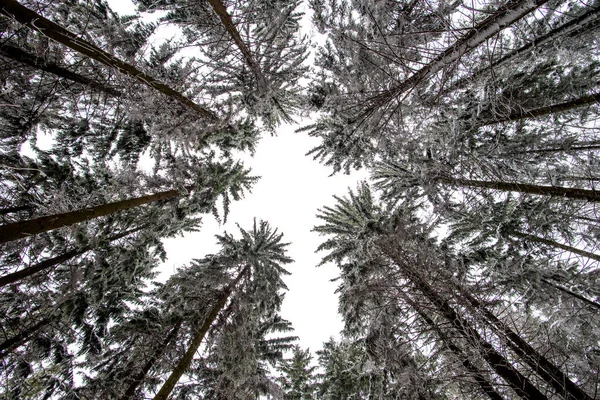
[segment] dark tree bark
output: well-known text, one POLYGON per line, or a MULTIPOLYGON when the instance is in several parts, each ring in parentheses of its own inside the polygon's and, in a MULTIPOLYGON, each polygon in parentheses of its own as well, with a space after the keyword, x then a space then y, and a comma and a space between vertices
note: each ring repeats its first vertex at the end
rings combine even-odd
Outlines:
POLYGON ((0 243, 4 243, 10 241, 38 234, 52 230, 108 215, 124 210, 150 203, 173 198, 181 195, 181 191, 177 190, 170 190, 150 195, 115 202, 55 215, 47 216, 15 223, 8 224, 0 226, 0 243))
POLYGON ((181 377, 185 372, 189 366, 195 354, 211 326, 218 316, 220 312, 226 304, 229 297, 240 280, 249 270, 250 266, 245 266, 235 279, 222 291, 216 302, 200 327, 197 328, 193 338, 189 345, 187 350, 163 385, 157 394, 155 395, 154 400, 167 400, 169 396, 181 377))
POLYGON ((571 400, 592 400, 592 397, 588 395, 572 381, 553 363, 541 354, 524 340, 521 336, 516 333, 500 320, 474 297, 459 286, 455 285, 458 290, 460 295, 467 300, 470 305, 481 313, 488 322, 499 334, 499 336, 504 338, 508 346, 543 379, 556 390, 556 392, 566 399, 571 400))
POLYGON ((115 69, 164 94, 196 112, 203 117, 216 122, 218 118, 215 114, 195 103, 187 97, 161 82, 146 74, 135 67, 102 50, 98 47, 80 38, 76 35, 57 24, 47 19, 33 11, 23 6, 14 0, 0 0, 0 13, 12 18, 24 25, 62 44, 103 64, 115 69))
POLYGON ((592 202, 600 202, 600 193, 593 190, 566 187, 534 185, 530 184, 507 182, 483 181, 449 177, 445 176, 438 176, 433 178, 434 180, 445 183, 455 185, 466 187, 473 187, 506 191, 547 196, 563 197, 572 199, 585 200, 592 202))
POLYGON ((541 281, 546 284, 562 292, 580 300, 581 301, 587 304, 600 310, 600 304, 594 301, 589 299, 586 297, 567 288, 551 280, 545 278, 541 278, 541 281))
MULTIPOLYGON (((13 273, 0 277, 0 287, 16 282, 33 275, 41 271, 63 263, 69 260, 85 253, 93 249, 93 246, 89 245, 79 249, 74 249, 52 258, 40 262, 36 264, 13 273)), ((108 238, 109 242, 122 238, 145 228, 146 225, 129 230, 117 235, 108 238)))
POLYGON ((437 311, 450 322, 453 326, 473 347, 501 378, 505 380, 518 396, 524 399, 547 399, 535 386, 532 382, 513 367, 511 363, 495 350, 493 346, 482 338, 480 334, 470 325, 468 321, 461 317, 434 289, 409 263, 397 249, 397 244, 393 237, 379 241, 378 248, 398 266, 405 277, 430 301, 437 311))
POLYGON ((528 241, 556 248, 591 259, 596 261, 600 261, 600 255, 570 246, 551 240, 547 239, 537 236, 523 233, 515 231, 510 231, 509 234, 528 241))
POLYGON ((401 95, 432 75, 456 62, 464 55, 491 37, 547 2, 547 0, 512 0, 502 7, 495 13, 491 15, 472 28, 452 45, 447 48, 432 61, 399 84, 392 88, 387 90, 380 94, 369 99, 370 106, 363 114, 363 116, 370 114, 374 110, 380 107, 401 95))
POLYGON ((41 328, 49 324, 54 320, 54 316, 50 316, 45 318, 11 338, 6 340, 0 344, 0 357, 3 357, 28 341, 32 336, 36 332, 41 328))
POLYGON ((170 344, 176 337, 184 321, 180 318, 164 340, 154 351, 152 355, 144 365, 140 371, 131 378, 130 382, 131 382, 123 396, 122 395, 121 400, 129 400, 133 398, 150 370, 161 357, 170 344))
POLYGON ((242 39, 240 34, 221 0, 208 0, 214 11, 219 17, 223 25, 242 54, 246 63, 257 79, 260 90, 265 90, 266 82, 259 66, 255 61, 249 49, 242 39))
POLYGON ((528 110, 517 110, 508 115, 488 116, 477 118, 481 121, 476 124, 481 126, 492 125, 500 123, 517 121, 530 118, 534 118, 562 112, 566 112, 588 105, 598 103, 600 102, 600 93, 596 93, 591 95, 581 97, 560 103, 528 110))
POLYGON ((486 379, 482 373, 471 361, 461 348, 453 342, 453 341, 418 304, 406 295, 401 296, 416 310, 419 315, 441 339, 444 346, 449 350, 454 353, 482 390, 486 394, 493 400, 503 400, 504 398, 498 393, 490 382, 486 379))
POLYGON ((45 71, 57 76, 101 91, 115 97, 120 97, 122 94, 117 90, 102 84, 89 78, 71 71, 39 56, 30 54, 19 48, 11 46, 7 44, 0 45, 0 55, 31 67, 45 71))
POLYGON ((560 26, 526 44, 519 48, 512 51, 483 68, 477 70, 469 76, 460 79, 443 91, 445 95, 454 90, 462 88, 466 86, 482 75, 493 70, 507 64, 528 51, 541 46, 551 43, 561 36, 569 35, 573 36, 590 28, 596 26, 600 11, 600 7, 595 7, 578 17, 560 26))
POLYGON ((509 156, 515 154, 529 154, 552 153, 573 153, 581 151, 589 151, 600 150, 600 141, 591 141, 589 142, 585 142, 575 143, 572 145, 566 145, 562 147, 552 147, 536 149, 517 151, 501 154, 504 156, 509 156))

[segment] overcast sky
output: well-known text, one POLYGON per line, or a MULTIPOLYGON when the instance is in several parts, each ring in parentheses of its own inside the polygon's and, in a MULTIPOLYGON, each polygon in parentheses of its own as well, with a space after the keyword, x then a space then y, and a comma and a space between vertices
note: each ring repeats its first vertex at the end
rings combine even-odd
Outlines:
MULTIPOLYGON (((314 253, 322 239, 312 229, 318 222, 315 217, 318 208, 334 204, 333 194, 344 195, 349 187, 355 188, 358 181, 366 178, 366 173, 356 173, 350 176, 340 174, 329 177, 332 171, 305 155, 311 149, 319 144, 319 140, 293 132, 297 128, 311 122, 306 120, 297 125, 286 125, 279 128, 276 136, 272 137, 267 134, 260 141, 254 157, 246 156, 243 160, 246 167, 251 167, 254 174, 262 177, 243 201, 231 203, 231 212, 226 225, 220 227, 212 215, 204 216, 201 232, 187 234, 182 237, 164 240, 169 260, 161 267, 161 280, 165 279, 179 267, 188 263, 193 259, 218 251, 214 235, 227 231, 237 236, 236 222, 244 229, 250 229, 254 217, 265 220, 284 234, 284 241, 289 242, 288 255, 296 261, 287 268, 292 274, 283 278, 289 288, 282 307, 282 316, 293 323, 300 346, 316 351, 330 336, 337 336, 343 324, 337 310, 336 282, 330 282, 337 274, 336 266, 330 265, 316 267, 323 255, 314 253)), ((135 8, 129 0, 107 0, 112 9, 122 15, 135 13, 135 8)), ((309 18, 304 17, 304 33, 312 35, 309 18)), ((170 35, 174 30, 163 28, 159 35, 170 35)))
POLYGON ((295 126, 281 126, 276 137, 264 137, 259 143, 255 157, 245 160, 245 164, 251 167, 254 174, 262 177, 248 196, 244 200, 231 204, 231 213, 226 225, 220 227, 211 215, 205 216, 201 232, 187 234, 182 238, 169 239, 164 242, 169 258, 163 267, 166 274, 171 274, 175 268, 203 255, 218 251, 214 235, 226 230, 235 235, 237 230, 236 223, 245 229, 250 229, 254 217, 268 221, 283 233, 285 242, 290 242, 288 254, 295 262, 286 268, 292 273, 284 278, 289 290, 283 303, 282 316, 293 323, 296 335, 300 337, 299 345, 316 352, 329 337, 337 335, 343 325, 337 311, 337 297, 334 293, 338 283, 329 281, 337 275, 337 268, 330 264, 316 268, 323 254, 316 254, 315 250, 321 242, 321 237, 310 231, 317 222, 315 215, 318 208, 334 204, 333 194, 346 194, 348 186, 354 188, 359 179, 364 179, 366 175, 360 173, 349 176, 340 174, 330 177, 331 170, 304 155, 320 141, 294 132, 295 126))

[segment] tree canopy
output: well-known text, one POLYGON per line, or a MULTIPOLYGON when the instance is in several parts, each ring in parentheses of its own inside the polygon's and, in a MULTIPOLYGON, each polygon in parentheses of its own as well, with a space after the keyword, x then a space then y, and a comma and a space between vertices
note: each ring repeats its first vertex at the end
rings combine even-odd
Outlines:
MULTIPOLYGON (((0 0, 0 398, 7 399, 350 399, 590 399, 598 397, 600 368, 600 225, 599 221, 600 139, 600 4, 595 0, 487 0, 476 2, 445 0, 133 0, 133 15, 120 15, 104 0, 0 0), (343 330, 312 352, 299 344, 291 322, 281 315, 291 259, 282 233, 256 215, 252 226, 238 225, 237 233, 219 233, 214 254, 200 254, 168 276, 159 276, 168 257, 163 240, 199 230, 207 217, 223 223, 260 179, 239 160, 254 153, 262 135, 276 135, 283 124, 296 126, 296 133, 318 143, 307 155, 336 173, 368 172, 369 178, 317 210, 313 235, 321 235, 322 264, 334 264, 343 330)), ((302 203, 277 205, 291 214, 302 203)))

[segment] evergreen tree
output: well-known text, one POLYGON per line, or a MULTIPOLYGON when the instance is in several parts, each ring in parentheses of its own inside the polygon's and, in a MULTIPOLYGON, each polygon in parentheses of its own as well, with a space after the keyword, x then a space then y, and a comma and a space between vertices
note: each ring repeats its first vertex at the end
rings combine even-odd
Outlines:
POLYGON ((211 71, 205 78, 209 92, 229 105, 233 114, 245 113, 254 118, 260 118, 266 128, 273 129, 282 122, 292 122, 294 114, 300 111, 302 97, 297 85, 307 71, 303 63, 307 56, 307 40, 299 34, 301 13, 297 11, 300 1, 238 1, 225 3, 218 0, 212 0, 190 7, 186 1, 159 1, 137 0, 141 9, 146 11, 164 10, 169 12, 162 20, 181 26, 187 39, 186 47, 192 46, 201 54, 196 61, 198 65, 211 71))
MULTIPOLYGON (((340 265, 343 280, 341 301, 347 311, 346 322, 357 329, 365 329, 365 324, 381 325, 366 317, 361 309, 377 308, 377 302, 385 301, 384 294, 397 287, 393 282, 399 279, 406 282, 404 288, 406 300, 413 310, 425 315, 426 309, 430 309, 446 321, 446 330, 453 330, 459 338, 458 344, 476 352, 479 364, 483 361, 522 398, 545 398, 546 387, 538 387, 528 376, 508 360, 511 355, 504 355, 493 345, 497 340, 506 341, 511 349, 529 365, 535 373, 559 394, 566 398, 591 398, 550 360, 540 361, 539 352, 531 346, 518 348, 517 341, 526 342, 498 325, 499 319, 491 313, 485 313, 473 321, 475 314, 468 311, 466 315, 461 315, 462 306, 458 302, 464 294, 458 296, 439 283, 449 281, 443 266, 452 255, 439 251, 429 237, 428 229, 417 221, 407 203, 400 205, 389 214, 375 204, 368 187, 362 185, 356 194, 350 193, 348 198, 338 198, 338 204, 334 207, 324 209, 319 216, 325 223, 316 228, 317 232, 333 235, 319 247, 332 251, 323 261, 334 260, 340 265), (416 298, 423 302, 422 309, 415 307, 416 298), (489 337, 491 327, 498 338, 489 337), (480 331, 479 324, 488 328, 480 331)), ((481 373, 477 372, 473 379, 491 397, 493 384, 482 385, 481 373)), ((430 327, 432 317, 422 317, 430 327)), ((444 335, 438 330, 438 339, 445 340, 444 335)))
POLYGON ((171 88, 148 75, 131 65, 122 61, 92 44, 79 38, 74 34, 65 29, 59 25, 43 17, 35 12, 23 6, 14 0, 3 0, 0 11, 5 15, 13 18, 17 21, 70 48, 83 54, 120 72, 130 76, 172 98, 190 108, 203 117, 210 119, 218 118, 212 113, 171 88))
POLYGON ((192 336, 186 350, 154 398, 167 399, 184 373, 190 368, 195 354, 207 336, 210 340, 207 346, 209 354, 197 372, 204 384, 196 387, 219 398, 250 398, 273 391, 274 383, 268 374, 264 361, 276 363, 282 356, 281 350, 292 346, 286 343, 292 338, 274 340, 265 338, 269 331, 290 331, 291 327, 277 315, 282 301, 282 290, 287 289, 280 276, 288 273, 282 266, 292 261, 285 254, 285 243, 280 242, 283 236, 263 221, 255 222, 251 231, 240 229, 241 239, 235 239, 230 233, 218 237, 222 251, 198 262, 196 268, 211 267, 233 272, 234 276, 223 289, 219 290, 200 322, 192 330, 192 336), (209 381, 204 375, 210 371, 209 381))
POLYGON ((283 360, 279 366, 279 371, 281 371, 282 375, 279 381, 284 394, 284 399, 289 400, 306 400, 314 398, 316 386, 315 375, 316 366, 311 366, 312 356, 309 349, 303 350, 298 346, 293 346, 291 358, 283 360))

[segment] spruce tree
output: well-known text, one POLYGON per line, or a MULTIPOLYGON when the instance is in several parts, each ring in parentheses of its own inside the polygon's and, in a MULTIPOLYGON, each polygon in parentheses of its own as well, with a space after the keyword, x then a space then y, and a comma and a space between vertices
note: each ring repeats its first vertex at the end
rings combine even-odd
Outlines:
MULTIPOLYGON (((537 350, 520 337, 513 336, 491 312, 478 317, 472 312, 462 315, 461 294, 457 294, 440 283, 448 281, 449 277, 445 265, 453 256, 438 249, 429 237, 429 228, 419 222, 408 203, 404 203, 387 213, 375 203, 368 187, 363 184, 358 191, 338 200, 336 206, 323 209, 319 217, 325 223, 315 228, 320 233, 331 235, 320 247, 332 251, 323 259, 336 261, 340 266, 344 283, 340 289, 344 294, 340 300, 347 303, 348 315, 345 320, 359 328, 367 322, 358 307, 365 307, 369 302, 377 304, 385 293, 396 289, 397 285, 388 283, 393 279, 406 282, 402 287, 409 306, 419 313, 429 309, 445 321, 447 329, 455 331, 460 339, 455 345, 466 346, 477 355, 478 363, 484 362, 511 387, 518 396, 524 398, 545 398, 544 392, 551 386, 557 394, 567 398, 591 398, 573 379, 565 375, 554 362, 546 359, 547 367, 541 367, 540 358, 536 359, 537 350), (511 350, 525 361, 547 386, 538 387, 539 383, 530 379, 528 372, 523 372, 493 345, 498 339, 509 342, 511 350), (493 330, 497 338, 488 337, 489 330, 478 330, 480 325, 493 330), (417 309, 416 297, 425 309, 417 309), (520 340, 528 350, 515 344, 520 340)), ((490 396, 493 384, 482 385, 480 372, 472 377, 482 390, 490 396)), ((431 326, 431 318, 423 315, 424 321, 431 326)), ((438 331, 438 339, 445 340, 443 331, 438 331)))
POLYGON ((286 400, 302 400, 314 398, 316 386, 316 378, 315 374, 316 366, 311 366, 312 358, 309 349, 303 350, 298 346, 293 346, 291 358, 283 360, 278 367, 282 374, 279 381, 286 400))

